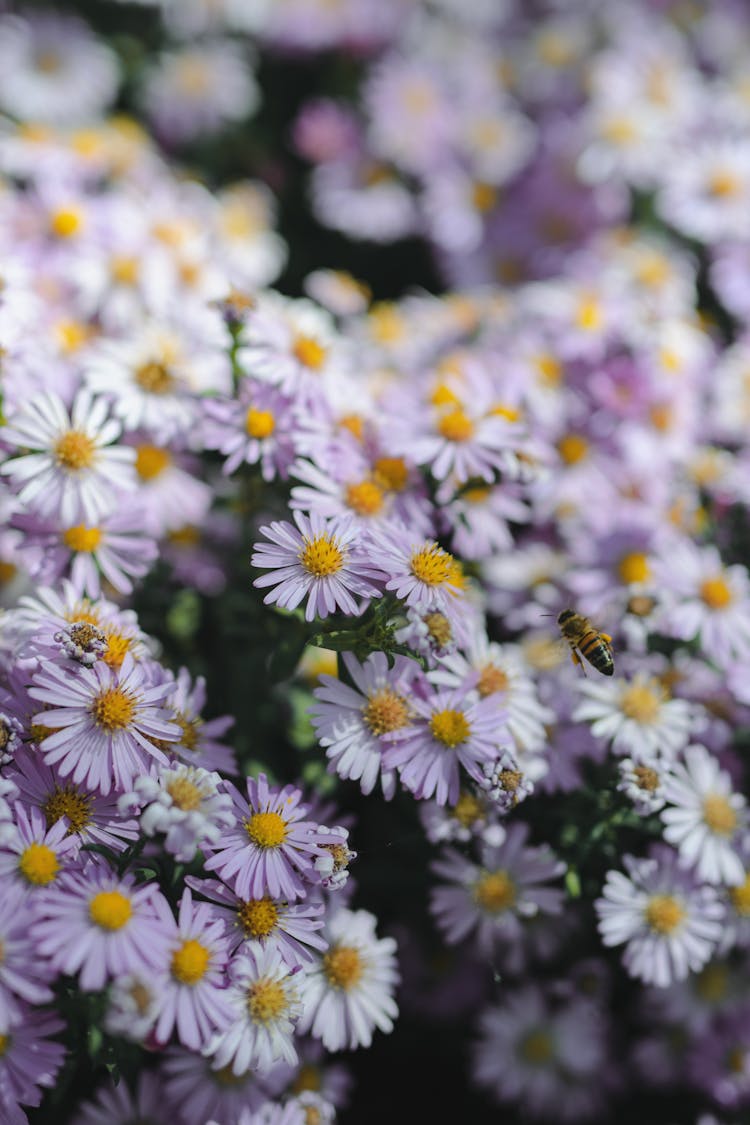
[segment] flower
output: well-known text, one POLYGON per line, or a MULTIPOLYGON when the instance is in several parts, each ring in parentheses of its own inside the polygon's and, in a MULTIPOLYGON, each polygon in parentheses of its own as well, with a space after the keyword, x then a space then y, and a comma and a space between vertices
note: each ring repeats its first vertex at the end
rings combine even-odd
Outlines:
POLYGON ((53 888, 41 890, 35 898, 36 919, 31 930, 32 938, 40 954, 46 957, 58 972, 70 974, 79 973, 79 987, 85 991, 102 989, 109 978, 129 972, 159 971, 168 934, 164 921, 164 911, 169 910, 156 884, 135 885, 133 875, 127 875, 120 879, 105 868, 91 867, 83 873, 62 875, 53 888))
POLYGON ((3 877, 0 881, 0 946, 2 950, 2 961, 0 965, 0 1027, 16 1023, 22 1013, 19 1000, 37 1005, 50 1002, 53 998, 49 984, 55 972, 42 958, 29 956, 29 931, 34 918, 32 901, 25 886, 3 877))
POLYGON ((263 948, 252 943, 232 960, 227 999, 233 1010, 233 1019, 228 1028, 216 1034, 204 1049, 217 1067, 231 1066, 232 1072, 240 1076, 251 1068, 267 1072, 275 1062, 282 1060, 291 1065, 297 1062, 297 1054, 293 1042, 294 1027, 302 1009, 295 980, 277 951, 263 948))
POLYGON ((140 776, 135 779, 133 791, 122 795, 117 803, 123 814, 139 807, 141 827, 146 836, 165 833, 164 847, 180 862, 191 862, 198 848, 218 842, 222 829, 233 823, 232 800, 228 793, 218 791, 222 781, 220 775, 198 768, 177 763, 161 768, 156 776, 140 776))
POLYGON ((728 774, 721 770, 718 761, 701 745, 691 745, 684 750, 684 762, 673 763, 664 777, 664 794, 669 807, 661 811, 665 840, 676 847, 685 863, 693 867, 698 877, 708 883, 738 885, 745 881, 745 868, 736 846, 744 823, 744 797, 732 791, 732 783, 728 774))
POLYGON ((638 672, 630 679, 623 677, 605 683, 583 683, 578 687, 583 700, 574 709, 572 719, 590 721, 592 733, 597 737, 610 739, 615 751, 627 754, 635 760, 648 764, 655 759, 669 759, 686 745, 691 733, 697 728, 700 714, 697 707, 681 699, 671 699, 662 683, 643 672, 638 672))
POLYGON ((350 615, 358 615, 362 612, 353 595, 369 598, 379 596, 381 591, 368 579, 380 579, 381 573, 369 560, 354 526, 346 520, 324 520, 312 512, 308 517, 296 510, 293 514, 297 529, 287 522, 275 522, 259 529, 272 543, 258 543, 250 561, 254 567, 269 569, 273 572, 255 579, 253 584, 258 587, 275 586, 264 598, 265 604, 276 604, 285 609, 295 609, 306 596, 305 620, 311 621, 317 616, 323 618, 339 610, 350 615))
POLYGON ((392 995, 399 978, 395 957, 396 944, 393 938, 377 938, 375 934, 376 918, 368 912, 340 909, 329 917, 325 933, 329 946, 327 952, 310 967, 305 969, 300 985, 304 1012, 299 1023, 299 1031, 308 1031, 330 1051, 370 1045, 375 1026, 385 1033, 391 1032, 398 1010, 392 995))
POLYGON ((394 591, 396 597, 403 600, 407 606, 423 611, 440 610, 450 618, 455 612, 454 604, 462 595, 462 577, 455 559, 432 540, 425 540, 419 533, 398 527, 371 528, 369 532, 370 557, 386 576, 385 589, 394 591))
POLYGON ((164 1094, 158 1075, 148 1070, 143 1070, 139 1075, 134 1093, 122 1079, 116 1084, 111 1080, 98 1088, 94 1100, 82 1103, 72 1122, 72 1125, 126 1125, 134 1121, 158 1121, 165 1118, 164 1094))
POLYGON ((25 1106, 38 1106, 42 1099, 42 1088, 54 1088, 56 1075, 65 1057, 65 1046, 48 1038, 63 1031, 63 1024, 54 1014, 24 1006, 17 1019, 0 1032, 0 1118, 9 1125, 26 1125, 27 1115, 19 1107, 19 1103, 25 1106))
POLYGON ((293 901, 306 896, 305 884, 314 882, 315 860, 321 854, 321 844, 325 842, 337 843, 336 839, 316 835, 317 824, 304 818, 308 807, 300 804, 302 792, 291 784, 278 790, 269 786, 265 774, 260 774, 257 779, 247 778, 248 801, 232 786, 226 784, 232 796, 236 823, 225 832, 205 865, 207 871, 215 871, 242 899, 285 898, 293 901))
POLYGON ((648 816, 662 809, 665 803, 665 795, 664 774, 659 772, 653 765, 638 764, 628 757, 618 763, 620 778, 617 789, 625 794, 632 802, 637 812, 643 816, 648 816))
POLYGON ((143 668, 128 653, 117 672, 100 662, 92 668, 82 668, 75 677, 52 665, 37 673, 29 690, 31 697, 50 706, 35 716, 34 721, 53 730, 43 738, 41 752, 46 762, 55 766, 62 777, 71 776, 74 783, 84 783, 106 795, 114 788, 124 790, 130 787, 150 758, 164 764, 166 758, 153 740, 174 740, 178 734, 177 725, 167 720, 167 713, 157 705, 167 694, 171 685, 163 683, 148 687, 143 668))
POLYGON ((680 866, 678 854, 666 845, 653 845, 647 858, 641 859, 626 854, 623 861, 628 874, 609 870, 601 896, 595 903, 603 943, 608 946, 627 944, 622 961, 631 976, 663 988, 699 969, 709 960, 722 935, 724 909, 714 889, 698 883, 692 874, 680 866))
POLYGON ((0 850, 0 875, 12 876, 27 888, 46 887, 54 883, 78 853, 81 842, 74 836, 69 834, 67 821, 62 818, 49 828, 41 811, 33 807, 29 809, 17 801, 14 807, 14 818, 17 828, 17 835, 13 840, 4 842, 0 850))
POLYGON ((95 399, 85 390, 79 391, 69 415, 62 400, 55 392, 47 390, 31 397, 0 431, 0 436, 6 443, 32 452, 10 458, 0 468, 19 488, 19 500, 29 509, 44 517, 58 514, 63 524, 69 526, 79 522, 91 524, 115 509, 119 492, 135 489, 134 452, 125 446, 111 446, 121 433, 121 425, 108 417, 108 409, 104 398, 95 399))

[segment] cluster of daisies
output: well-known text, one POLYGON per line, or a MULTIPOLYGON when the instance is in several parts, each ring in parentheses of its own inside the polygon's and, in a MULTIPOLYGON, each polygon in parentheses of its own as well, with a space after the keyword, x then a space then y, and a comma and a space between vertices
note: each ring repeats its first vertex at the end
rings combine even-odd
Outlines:
MULTIPOLYGON (((746 808, 750 656, 750 443, 750 238, 746 16, 731 1, 669 14, 669 5, 524 5, 513 3, 163 0, 157 7, 174 47, 142 63, 133 97, 159 139, 172 146, 263 112, 251 52, 350 51, 363 71, 358 102, 319 99, 302 108, 290 136, 313 163, 312 206, 320 221, 361 239, 427 238, 452 291, 379 302, 350 274, 319 268, 296 299, 271 289, 287 258, 269 188, 248 179, 211 190, 167 162, 133 118, 107 116, 123 79, 119 55, 83 23, 53 15, 0 16, 1 418, 0 447, 0 1117, 13 1125, 46 1096, 62 1098, 76 1066, 74 1012, 136 1067, 69 1110, 79 1125, 147 1119, 186 1125, 324 1125, 346 1104, 351 1073, 331 1057, 391 1030, 399 1003, 415 1017, 471 1021, 470 1081, 525 1120, 601 1120, 634 1087, 689 1094, 696 1122, 721 1121, 750 1103, 750 819, 746 808), (381 937, 373 913, 352 903, 350 819, 298 778, 276 780, 274 756, 252 772, 230 743, 231 716, 213 717, 202 676, 170 666, 133 607, 143 584, 175 583, 211 600, 229 596, 243 542, 255 544, 241 565, 255 617, 309 647, 276 696, 302 698, 310 738, 343 807, 351 790, 411 810, 430 849, 428 916, 449 967, 443 978, 427 975, 420 934, 381 937), (571 661, 554 619, 570 606, 613 640, 614 676, 571 661)), ((267 747, 286 741, 286 711, 279 705, 267 747)), ((266 639, 248 629, 242 643, 260 649, 266 639)))

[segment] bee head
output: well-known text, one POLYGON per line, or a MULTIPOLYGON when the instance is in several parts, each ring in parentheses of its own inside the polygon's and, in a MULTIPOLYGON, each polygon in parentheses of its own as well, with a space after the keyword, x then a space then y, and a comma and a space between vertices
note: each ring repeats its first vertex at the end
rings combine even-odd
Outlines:
POLYGON ((573 610, 568 609, 561 612, 558 616, 557 621, 560 626, 575 616, 575 614, 573 610))

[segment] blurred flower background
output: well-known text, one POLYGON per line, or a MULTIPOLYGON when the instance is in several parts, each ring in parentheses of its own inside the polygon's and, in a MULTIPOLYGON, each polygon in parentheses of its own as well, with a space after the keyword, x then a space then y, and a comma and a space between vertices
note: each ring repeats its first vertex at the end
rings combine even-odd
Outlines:
POLYGON ((322 1125, 406 1120, 730 1125, 750 1121, 750 771, 750 10, 742 0, 83 0, 0 5, 0 1121, 9 1125, 322 1125))

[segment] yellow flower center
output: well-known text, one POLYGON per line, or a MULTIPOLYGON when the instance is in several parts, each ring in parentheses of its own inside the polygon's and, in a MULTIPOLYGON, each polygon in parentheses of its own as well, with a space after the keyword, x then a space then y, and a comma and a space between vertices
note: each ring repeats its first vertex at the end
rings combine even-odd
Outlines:
POLYGON ((471 727, 466 717, 462 712, 451 709, 444 709, 433 714, 429 722, 430 731, 435 740, 452 749, 464 742, 471 732, 471 727))
POLYGON ((695 991, 704 1002, 716 1004, 725 998, 728 994, 729 976, 726 964, 714 962, 706 966, 695 978, 695 991))
POLYGON ((2 1058, 7 1052, 12 1042, 10 1034, 1 1033, 0 1036, 0 1058, 2 1058))
POLYGON ((172 799, 173 804, 183 811, 190 811, 200 808, 203 796, 198 786, 186 775, 176 777, 165 786, 172 799))
POLYGON ((542 353, 535 358, 535 366, 542 382, 552 386, 558 385, 562 378, 562 366, 558 359, 550 353, 542 353))
POLYGON ((173 461, 169 450, 149 444, 144 444, 137 447, 135 464, 136 470, 140 478, 145 481, 154 479, 163 473, 173 461))
POLYGON ((497 200, 498 194, 495 186, 481 181, 476 181, 473 185, 471 195, 472 201, 476 210, 483 214, 491 210, 494 206, 497 200))
POLYGON ((171 530, 168 534, 169 541, 178 547, 189 548, 196 546, 201 540, 201 536, 200 529, 192 524, 186 524, 181 527, 171 530))
POLYGON ((636 681, 625 687, 620 696, 620 709, 626 717, 645 725, 655 723, 659 717, 664 697, 663 691, 656 681, 636 681))
POLYGON ((139 264, 137 259, 133 257, 122 255, 114 255, 110 261, 110 274, 113 281, 117 284, 127 286, 131 286, 135 285, 138 279, 139 269, 139 264))
POLYGON ((326 349, 314 338, 299 334, 295 339, 292 349, 293 354, 300 364, 312 370, 319 370, 323 365, 327 357, 326 349))
POLYGON ((80 524, 66 529, 62 534, 62 539, 64 543, 71 551, 79 553, 91 553, 95 551, 102 541, 102 531, 97 527, 90 527, 80 524))
POLYGON ((159 395, 170 393, 175 384, 174 377, 163 363, 151 361, 139 367, 134 374, 135 382, 147 393, 159 395))
POLYGON ((89 903, 89 914, 93 922, 101 928, 110 931, 117 931, 123 928, 131 918, 133 911, 131 902, 125 895, 118 891, 103 891, 95 895, 89 903))
POLYGON ((202 720, 198 718, 191 719, 181 712, 177 712, 174 717, 174 720, 180 728, 181 734, 179 741, 180 746, 189 751, 194 753, 199 749, 200 731, 202 724, 202 720))
POLYGON ((408 482, 409 470, 403 458, 397 457, 383 457, 376 460, 373 469, 373 477, 386 491, 402 492, 408 482))
POLYGON ((575 464, 584 459, 588 452, 589 448, 589 443, 581 434, 571 433, 562 437, 557 444, 557 449, 563 461, 567 464, 575 464))
POLYGON ((245 421, 245 428, 248 436, 257 440, 262 440, 268 438, 274 433, 276 423, 272 411, 260 410, 250 407, 247 411, 245 421))
POLYGON ((525 1062, 540 1066, 549 1062, 554 1053, 554 1046, 552 1038, 549 1033, 540 1029, 527 1034, 519 1045, 519 1055, 525 1062))
POLYGON ((50 217, 50 230, 57 238, 68 239, 79 233, 83 225, 83 215, 78 209, 71 207, 57 209, 50 217))
POLYGON ((496 403, 490 411, 491 416, 502 417, 509 421, 514 422, 519 421, 521 417, 521 412, 519 408, 501 403, 496 403))
POLYGON ((266 978, 253 982, 247 990, 247 1005, 250 1015, 254 1022, 262 1024, 268 1024, 279 1018, 288 1009, 288 999, 282 982, 266 978))
POLYGON ((728 170, 718 170, 710 176, 707 185, 708 193, 716 198, 729 198, 740 194, 742 187, 741 181, 738 176, 728 170))
POLYGON ((18 568, 12 563, 5 560, 0 560, 0 586, 9 584, 15 577, 18 572, 18 568))
POLYGON ((715 834, 723 836, 731 836, 737 825, 737 815, 727 798, 719 794, 713 793, 706 796, 703 801, 703 821, 715 834))
POLYGON ((354 987, 362 977, 364 966, 360 953, 356 948, 341 945, 334 947, 327 952, 323 959, 323 969, 329 984, 333 987, 347 992, 354 987))
POLYGON ((55 852, 47 846, 39 843, 31 843, 21 854, 18 864, 19 870, 28 883, 35 885, 46 885, 53 881, 59 869, 59 864, 55 852))
POLYGON ((667 895, 655 895, 650 898, 644 912, 647 924, 657 933, 667 936, 675 932, 686 916, 685 910, 673 896, 667 895))
POLYGON ((410 562, 410 568, 412 573, 419 581, 428 586, 453 585, 455 576, 454 560, 452 556, 434 543, 431 543, 413 553, 410 562))
POLYGON ((95 444, 85 433, 77 431, 68 431, 58 441, 55 446, 55 453, 59 464, 68 470, 77 471, 90 467, 95 458, 96 448, 95 444))
POLYGON ((516 886, 507 871, 500 870, 484 873, 475 884, 473 893, 475 900, 484 911, 491 914, 500 914, 513 906, 516 900, 516 886))
POLYGON ((348 508, 361 516, 370 516, 377 515, 383 507, 384 495, 380 486, 372 480, 365 480, 348 485, 345 491, 345 502, 348 508))
POLYGON ((588 297, 581 300, 576 310, 575 323, 578 328, 585 331, 595 331, 601 326, 602 320, 602 311, 599 303, 594 297, 588 297))
POLYGON ((736 911, 742 916, 750 916, 750 872, 748 872, 743 883, 737 886, 731 887, 729 890, 730 897, 736 911))
POLYGON ((452 627, 447 617, 442 613, 438 611, 434 611, 424 615, 422 619, 427 628, 430 638, 435 645, 440 648, 444 648, 451 642, 453 635, 452 627))
POLYGON ((717 576, 703 581, 700 586, 700 595, 705 604, 712 609, 724 609, 733 599, 732 592, 724 578, 720 576, 717 576))
POLYGON ((492 495, 492 488, 488 485, 474 485, 463 490, 461 494, 461 499, 471 504, 482 504, 492 495))
POLYGON ((97 725, 110 732, 127 728, 132 722, 136 708, 134 700, 132 696, 118 688, 112 688, 99 693, 95 698, 90 708, 91 713, 97 725))
POLYGON ((120 667, 125 656, 130 649, 131 643, 131 638, 116 632, 105 632, 107 647, 101 657, 107 665, 115 669, 120 667))
POLYGON ((322 1085, 320 1072, 318 1068, 309 1063, 305 1063, 300 1067, 292 1086, 292 1092, 296 1094, 308 1091, 312 1092, 316 1092, 320 1090, 322 1085))
POLYGON ((618 565, 619 577, 624 584, 641 583, 648 581, 650 577, 650 569, 647 556, 640 552, 632 552, 623 556, 618 565))
POLYGON ((364 421, 361 415, 353 413, 342 416, 338 420, 338 426, 343 429, 349 432, 357 441, 362 442, 364 435, 364 421))
POLYGON ((203 977, 207 970, 211 952, 197 940, 188 939, 172 954, 171 965, 171 971, 174 978, 181 983, 192 986, 196 985, 203 977))
POLYGON ((409 708, 406 700, 389 688, 382 688, 370 696, 367 703, 362 709, 363 720, 373 734, 377 736, 403 728, 409 722, 409 708))
POLYGON ((245 822, 246 832, 251 841, 259 848, 272 848, 279 847, 286 839, 287 830, 285 822, 279 814, 274 812, 254 813, 249 820, 245 822))
POLYGON ((321 535, 312 540, 304 539, 304 546, 299 555, 300 564, 312 575, 317 578, 327 577, 341 570, 344 562, 344 555, 331 536, 321 535))
POLYGON ((464 442, 470 439, 474 433, 474 423, 460 407, 456 408, 445 414, 440 418, 437 424, 437 429, 441 436, 447 440, 457 443, 464 442))
POLYGON ((647 792, 654 792, 658 789, 660 781, 658 773, 652 768, 645 766, 636 766, 633 771, 636 784, 639 788, 647 792))
POLYGON ((477 690, 481 698, 484 698, 493 694, 507 691, 509 686, 509 680, 507 674, 501 669, 491 663, 484 666, 481 671, 477 685, 477 690))
POLYGON ((240 924, 246 937, 258 939, 267 937, 275 928, 278 918, 278 908, 270 898, 266 897, 262 899, 245 901, 239 907, 237 913, 240 924))
POLYGON ((452 817, 464 827, 469 828, 483 817, 484 811, 478 799, 472 794, 464 790, 460 795, 458 800, 452 811, 452 817))

